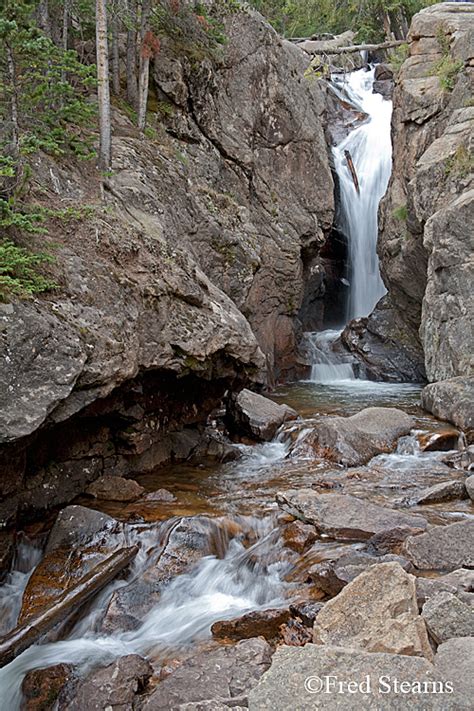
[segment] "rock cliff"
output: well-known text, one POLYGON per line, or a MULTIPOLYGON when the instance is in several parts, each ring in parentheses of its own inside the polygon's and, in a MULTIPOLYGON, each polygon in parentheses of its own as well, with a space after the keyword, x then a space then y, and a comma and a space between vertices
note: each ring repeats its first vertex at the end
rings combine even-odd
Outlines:
MULTIPOLYGON (((472 285, 474 272, 473 249, 474 207, 472 141, 474 125, 473 87, 474 67, 474 8, 472 4, 443 3, 423 10, 413 18, 409 36, 409 55, 399 71, 393 96, 394 108, 392 123, 393 171, 388 190, 379 210, 380 232, 378 247, 383 277, 389 292, 366 322, 350 326, 345 335, 346 344, 383 378, 420 380, 424 369, 429 382, 473 376, 472 285)), ((425 404, 439 416, 453 418, 447 411, 443 412, 425 397, 425 404)), ((466 416, 457 416, 456 423, 467 426, 466 416)), ((459 393, 459 380, 452 390, 459 393)))
POLYGON ((297 316, 304 294, 302 251, 318 252, 328 237, 333 215, 333 187, 322 121, 324 94, 318 83, 303 79, 308 56, 301 50, 281 40, 259 15, 244 11, 229 15, 226 29, 228 40, 220 60, 191 61, 172 52, 165 42, 154 67, 155 96, 149 107, 161 115, 160 129, 141 135, 119 107, 114 110, 113 169, 105 178, 89 164, 66 164, 43 155, 36 161, 30 195, 33 202, 76 210, 76 218, 51 225, 47 243, 55 253, 52 275, 61 287, 42 298, 1 306, 0 443, 0 511, 2 520, 11 521, 18 511, 39 510, 68 501, 98 475, 147 469, 173 458, 186 458, 200 439, 196 431, 227 390, 289 377, 297 371, 296 344, 301 326, 297 316), (184 425, 194 428, 183 441, 178 434, 184 425))

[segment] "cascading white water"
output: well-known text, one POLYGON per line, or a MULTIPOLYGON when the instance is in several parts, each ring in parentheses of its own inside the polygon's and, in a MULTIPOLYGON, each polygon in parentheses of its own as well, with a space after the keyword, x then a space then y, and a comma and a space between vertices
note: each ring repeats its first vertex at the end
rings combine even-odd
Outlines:
MULTIPOLYGON (((392 103, 386 100, 379 94, 372 93, 375 69, 368 71, 362 69, 347 75, 341 81, 337 76, 332 79, 342 88, 351 102, 368 116, 368 120, 349 134, 333 151, 335 168, 339 182, 340 197, 339 228, 348 238, 350 262, 350 281, 347 314, 347 321, 369 315, 378 301, 386 291, 380 275, 377 248, 378 225, 377 220, 378 205, 386 190, 390 176, 392 151, 390 133, 392 103), (357 188, 348 161, 352 162, 358 184, 357 188)), ((332 348, 341 331, 341 330, 307 334, 307 339, 313 360, 311 380, 318 383, 333 383, 338 381, 355 379, 352 365, 344 361, 332 348)))
POLYGON ((341 202, 340 227, 348 238, 351 270, 348 320, 369 315, 380 298, 386 291, 380 275, 377 251, 377 215, 379 202, 385 193, 391 172, 392 152, 390 130, 392 103, 386 100, 379 94, 372 93, 375 68, 368 71, 362 69, 348 75, 344 81, 344 88, 350 100, 369 116, 368 121, 351 132, 333 151, 336 172, 338 176, 341 202), (347 150, 350 154, 360 186, 357 191, 347 160, 347 150))

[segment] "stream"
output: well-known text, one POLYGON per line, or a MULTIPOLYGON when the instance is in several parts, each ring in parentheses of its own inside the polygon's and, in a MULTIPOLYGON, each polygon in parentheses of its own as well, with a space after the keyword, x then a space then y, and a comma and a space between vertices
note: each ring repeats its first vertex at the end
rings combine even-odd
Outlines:
MULTIPOLYGON (((470 503, 462 500, 420 507, 413 504, 413 496, 421 489, 458 475, 443 462, 446 452, 422 452, 420 446, 421 435, 441 430, 444 426, 422 411, 419 404, 420 385, 376 383, 357 379, 350 361, 332 350, 341 330, 306 335, 312 346, 313 366, 309 380, 278 387, 271 397, 296 409, 301 419, 284 424, 271 442, 253 445, 239 444, 241 457, 235 461, 214 466, 173 465, 136 478, 149 493, 165 487, 176 499, 169 502, 142 499, 132 504, 98 501, 93 506, 126 524, 127 544, 138 544, 140 550, 126 578, 111 583, 84 610, 81 617, 60 638, 30 647, 0 672, 0 708, 12 711, 20 707, 22 680, 27 671, 65 662, 77 665, 82 674, 123 654, 138 653, 147 656, 157 667, 200 646, 218 644, 211 639, 210 628, 214 621, 236 617, 247 611, 288 606, 289 601, 300 597, 304 586, 298 572, 302 566, 327 559, 341 548, 360 549, 364 544, 335 542, 322 535, 303 557, 286 547, 282 536, 282 524, 287 521, 274 500, 278 491, 303 487, 344 486, 344 492, 390 507, 422 512, 431 524, 444 524, 472 516, 470 503), (315 454, 310 436, 316 422, 326 415, 351 415, 368 406, 398 407, 415 416, 417 425, 410 435, 399 440, 395 453, 379 455, 353 473, 315 454), (200 533, 212 542, 212 550, 168 583, 136 629, 100 630, 100 623, 114 592, 149 575, 171 527, 185 517, 200 517, 200 533), (223 534, 216 540, 216 520, 223 534)), ((391 104, 372 92, 373 70, 352 73, 345 87, 353 102, 369 115, 369 120, 350 134, 334 151, 343 202, 342 227, 348 233, 351 257, 351 277, 348 319, 368 314, 384 292, 376 252, 378 202, 386 190, 391 164, 390 127, 391 104), (361 184, 358 196, 344 155, 349 149, 361 184)), ((11 572, 0 592, 1 633, 14 628, 28 577, 41 558, 41 545, 25 538, 19 546, 11 572)), ((81 498, 74 502, 91 507, 91 499, 81 498)))

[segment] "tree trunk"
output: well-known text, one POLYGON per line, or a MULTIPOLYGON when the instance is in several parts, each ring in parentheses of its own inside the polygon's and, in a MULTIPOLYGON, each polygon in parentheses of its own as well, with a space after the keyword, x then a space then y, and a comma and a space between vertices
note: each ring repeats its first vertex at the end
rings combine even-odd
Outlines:
POLYGON ((131 562, 138 552, 138 546, 117 550, 106 559, 93 568, 91 572, 79 581, 75 587, 63 593, 59 599, 49 608, 40 612, 37 616, 21 625, 0 640, 0 667, 4 666, 9 663, 28 647, 33 644, 55 625, 63 620, 73 611, 82 605, 112 580, 131 562))
POLYGON ((119 44, 119 21, 117 17, 114 17, 112 24, 112 84, 113 92, 117 97, 120 93, 120 67, 119 44))
POLYGON ((96 29, 97 63, 98 97, 100 142, 99 143, 99 155, 98 164, 100 169, 104 171, 109 170, 111 162, 111 127, 110 104, 109 73, 106 0, 96 0, 96 29))
POLYGON ((150 0, 142 0, 141 10, 140 33, 140 46, 139 69, 138 98, 138 104, 137 111, 138 117, 137 124, 139 129, 142 130, 145 128, 149 80, 149 64, 150 58, 148 48, 145 47, 145 37, 147 30, 151 6, 150 0))
POLYGON ((137 4, 136 0, 128 0, 128 18, 126 62, 127 84, 126 92, 128 101, 133 107, 137 108, 138 92, 137 67, 137 4))
POLYGON ((49 13, 49 7, 48 0, 41 0, 38 5, 36 13, 37 21, 38 25, 43 32, 52 40, 53 38, 52 34, 52 30, 51 19, 49 13))
POLYGON ((15 64, 12 48, 7 43, 6 47, 7 63, 7 69, 8 81, 10 85, 11 96, 10 99, 10 110, 11 134, 13 149, 15 156, 18 156, 19 148, 19 134, 18 111, 18 101, 16 81, 15 64))

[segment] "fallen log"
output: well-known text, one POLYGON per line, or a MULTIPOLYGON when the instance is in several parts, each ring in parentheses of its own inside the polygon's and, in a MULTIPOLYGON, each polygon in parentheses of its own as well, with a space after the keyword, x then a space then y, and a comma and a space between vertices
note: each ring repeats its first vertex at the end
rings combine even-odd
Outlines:
MULTIPOLYGON (((374 51, 392 48, 408 43, 406 40, 391 40, 376 44, 367 44, 353 45, 345 47, 338 47, 319 52, 319 54, 324 54, 328 56, 333 55, 337 55, 347 53, 351 53, 363 51, 374 51)), ((318 54, 316 50, 313 53, 318 54)))
POLYGON ((0 640, 0 668, 9 663, 58 623, 62 621, 74 610, 80 607, 112 580, 133 560, 138 551, 138 545, 116 551, 103 561, 97 565, 72 588, 64 592, 50 608, 41 612, 32 620, 17 627, 0 640))
POLYGON ((356 170, 350 152, 346 149, 344 153, 345 158, 350 171, 355 188, 358 194, 360 194, 360 190, 358 178, 356 170))

